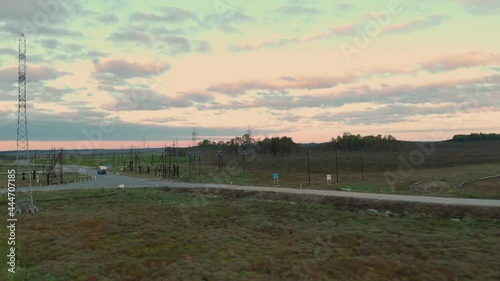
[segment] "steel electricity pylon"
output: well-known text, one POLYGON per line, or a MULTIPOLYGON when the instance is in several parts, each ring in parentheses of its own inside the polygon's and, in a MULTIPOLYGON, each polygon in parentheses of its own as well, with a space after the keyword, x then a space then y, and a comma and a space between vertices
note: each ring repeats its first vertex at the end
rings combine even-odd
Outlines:
POLYGON ((27 111, 26 102, 27 104, 26 95, 26 40, 23 33, 19 39, 19 63, 18 72, 19 76, 18 81, 18 116, 17 139, 16 167, 17 179, 18 183, 20 181, 19 177, 19 173, 22 173, 22 180, 28 180, 29 186, 29 190, 28 195, 16 191, 16 212, 21 213, 23 209, 29 212, 35 212, 39 209, 33 204, 31 175, 28 137, 27 111))

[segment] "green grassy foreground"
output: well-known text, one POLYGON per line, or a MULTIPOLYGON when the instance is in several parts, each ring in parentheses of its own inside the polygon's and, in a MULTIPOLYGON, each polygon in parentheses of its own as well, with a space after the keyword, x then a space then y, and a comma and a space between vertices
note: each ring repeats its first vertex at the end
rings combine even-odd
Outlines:
MULTIPOLYGON (((256 195, 243 196, 239 193, 215 194, 191 191, 185 193, 153 189, 99 189, 44 193, 35 193, 40 213, 20 215, 17 232, 18 272, 13 276, 6 273, 6 243, 2 241, 1 280, 461 280, 498 280, 500 276, 500 226, 497 220, 467 216, 458 219, 422 211, 390 213, 380 209, 377 214, 363 206, 340 208, 317 201, 276 200, 256 195)), ((1 227, 1 237, 7 237, 6 227, 1 227)), ((4 194, 0 206, 7 208, 4 194)))

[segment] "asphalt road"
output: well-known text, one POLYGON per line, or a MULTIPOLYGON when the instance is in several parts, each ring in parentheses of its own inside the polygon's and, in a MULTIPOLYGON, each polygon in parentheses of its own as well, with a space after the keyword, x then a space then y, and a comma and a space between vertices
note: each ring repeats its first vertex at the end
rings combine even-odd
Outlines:
MULTIPOLYGON (((484 199, 451 198, 445 197, 416 196, 387 194, 363 193, 326 190, 296 189, 281 187, 269 187, 247 186, 216 184, 187 183, 183 182, 176 182, 165 180, 150 180, 130 177, 122 175, 109 174, 103 175, 97 175, 96 169, 67 165, 64 170, 75 171, 97 176, 95 180, 84 182, 80 182, 61 185, 43 186, 33 187, 33 191, 47 191, 96 188, 117 188, 121 186, 125 188, 152 187, 162 187, 166 186, 170 187, 201 188, 214 188, 253 191, 263 191, 278 192, 296 194, 303 194, 355 198, 359 199, 392 201, 409 202, 415 202, 431 204, 456 205, 476 206, 485 207, 500 207, 500 200, 484 199)), ((18 191, 28 191, 30 188, 19 188, 18 191)), ((0 192, 4 193, 8 191, 4 187, 0 192)))

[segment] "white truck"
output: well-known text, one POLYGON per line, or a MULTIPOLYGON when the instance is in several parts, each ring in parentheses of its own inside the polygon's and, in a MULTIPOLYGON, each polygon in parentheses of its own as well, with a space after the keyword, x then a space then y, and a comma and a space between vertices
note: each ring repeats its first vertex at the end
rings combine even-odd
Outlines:
POLYGON ((98 166, 98 172, 96 172, 100 175, 102 175, 106 174, 107 170, 107 167, 105 166, 98 166))

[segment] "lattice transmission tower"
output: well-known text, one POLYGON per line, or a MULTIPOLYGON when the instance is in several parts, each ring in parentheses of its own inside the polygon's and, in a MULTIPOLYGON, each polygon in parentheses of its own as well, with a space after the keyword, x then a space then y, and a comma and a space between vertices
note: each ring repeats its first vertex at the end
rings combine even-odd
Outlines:
POLYGON ((26 98, 26 40, 23 33, 19 39, 19 63, 18 72, 19 76, 18 81, 18 116, 17 139, 16 168, 16 173, 18 173, 22 170, 23 175, 27 175, 29 183, 29 190, 28 195, 16 191, 16 212, 21 213, 23 209, 27 210, 29 212, 35 212, 39 209, 33 204, 32 189, 31 174, 30 161, 28 139, 27 111, 26 106, 27 101, 26 98))
POLYGON ((192 147, 195 147, 197 144, 197 133, 195 127, 193 127, 192 138, 192 147))

